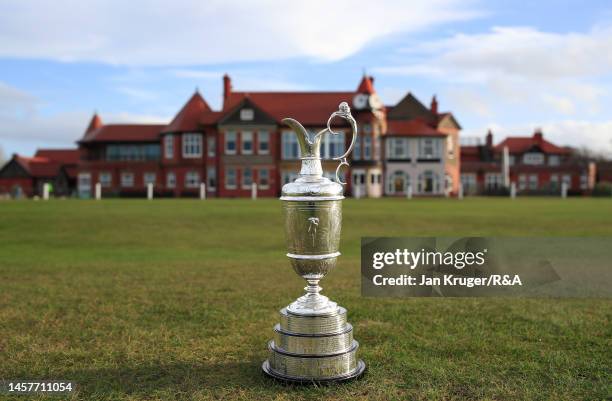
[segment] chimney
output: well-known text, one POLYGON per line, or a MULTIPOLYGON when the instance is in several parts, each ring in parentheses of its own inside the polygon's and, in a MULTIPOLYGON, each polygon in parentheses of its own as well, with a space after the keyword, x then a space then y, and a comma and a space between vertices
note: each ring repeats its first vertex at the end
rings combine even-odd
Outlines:
POLYGON ((486 147, 488 148, 492 148, 493 146, 493 135, 491 130, 489 129, 486 136, 486 147))
POLYGON ((430 108, 431 112, 435 115, 439 114, 438 113, 438 104, 435 94, 432 98, 430 108))
POLYGON ((535 143, 540 145, 543 141, 543 136, 541 128, 536 128, 534 132, 533 138, 535 143))
POLYGON ((224 103, 227 98, 228 98, 231 93, 232 90, 231 79, 227 73, 223 77, 223 97, 224 103))

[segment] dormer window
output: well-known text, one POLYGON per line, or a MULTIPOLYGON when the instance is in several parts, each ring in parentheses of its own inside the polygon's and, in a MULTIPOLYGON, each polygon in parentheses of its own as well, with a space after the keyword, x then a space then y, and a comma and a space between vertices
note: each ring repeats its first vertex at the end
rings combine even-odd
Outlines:
POLYGON ((527 165, 542 165, 544 162, 544 155, 541 153, 532 152, 530 153, 525 153, 523 157, 523 163, 527 165))
POLYGON ((254 113, 253 109, 242 109, 240 112, 240 119, 243 121, 252 121, 254 118, 254 113))
POLYGON ((559 155, 549 155, 548 157, 548 161, 550 166, 559 166, 560 164, 560 159, 559 155))

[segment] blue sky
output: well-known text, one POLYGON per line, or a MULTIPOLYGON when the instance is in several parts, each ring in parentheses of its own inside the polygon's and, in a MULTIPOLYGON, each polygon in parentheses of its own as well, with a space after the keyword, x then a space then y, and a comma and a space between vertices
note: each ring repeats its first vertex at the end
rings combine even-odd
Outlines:
POLYGON ((393 104, 409 90, 427 104, 435 93, 442 110, 451 110, 464 127, 463 136, 483 136, 490 127, 497 142, 507 135, 530 135, 535 127, 542 127, 546 137, 558 143, 586 147, 612 155, 612 6, 604 1, 564 1, 512 2, 450 0, 297 2, 265 1, 96 1, 68 1, 43 2, 6 0, 0 3, 0 145, 6 157, 13 153, 32 154, 37 147, 73 146, 96 109, 105 122, 168 122, 197 87, 214 109, 220 107, 222 73, 230 73, 236 90, 349 90, 356 87, 364 70, 375 77, 375 85, 385 104, 393 104))

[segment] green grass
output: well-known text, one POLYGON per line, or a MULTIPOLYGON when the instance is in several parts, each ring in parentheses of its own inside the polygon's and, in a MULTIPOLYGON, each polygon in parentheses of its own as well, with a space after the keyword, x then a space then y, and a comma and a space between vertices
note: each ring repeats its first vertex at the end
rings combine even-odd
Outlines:
POLYGON ((304 285, 290 267, 284 255, 281 208, 278 200, 153 201, 121 200, 96 201, 0 202, 0 379, 65 379, 79 382, 78 399, 99 400, 271 399, 295 401, 305 399, 521 400, 532 399, 567 400, 611 399, 611 300, 532 299, 377 299, 360 297, 359 242, 361 236, 486 235, 581 236, 612 235, 612 202, 608 199, 503 199, 427 200, 381 199, 345 201, 343 235, 338 267, 322 283, 325 293, 347 308, 369 370, 361 381, 318 388, 278 385, 259 373, 273 325, 278 321, 277 310, 299 296, 304 285))

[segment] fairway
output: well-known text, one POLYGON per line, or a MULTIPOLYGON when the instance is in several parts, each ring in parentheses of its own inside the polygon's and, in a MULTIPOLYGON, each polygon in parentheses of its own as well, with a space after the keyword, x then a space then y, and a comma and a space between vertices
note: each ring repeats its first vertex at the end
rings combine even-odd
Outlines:
POLYGON ((461 201, 450 199, 383 199, 345 200, 342 238, 338 268, 322 281, 323 292, 349 310, 349 319, 361 344, 360 356, 369 366, 363 380, 320 388, 278 385, 259 372, 279 309, 301 295, 304 282, 293 272, 286 257, 280 200, 120 200, 88 201, 69 200, 0 202, 0 379, 57 379, 77 381, 80 390, 73 399, 102 400, 207 400, 211 399, 280 400, 325 399, 502 400, 581 400, 610 398, 612 301, 556 299, 381 299, 360 297, 359 251, 360 237, 445 235, 550 236, 612 236, 612 199, 535 199, 467 198, 461 201))

